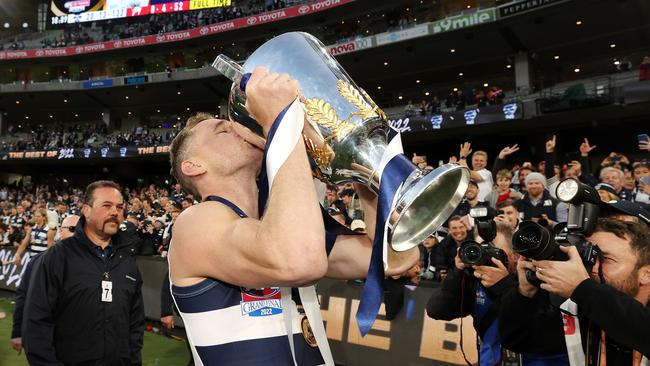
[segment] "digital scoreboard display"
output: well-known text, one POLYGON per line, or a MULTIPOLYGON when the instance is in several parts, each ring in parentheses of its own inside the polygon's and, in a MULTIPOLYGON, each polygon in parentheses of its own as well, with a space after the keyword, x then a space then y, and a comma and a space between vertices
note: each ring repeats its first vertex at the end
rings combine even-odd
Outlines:
POLYGON ((63 24, 98 21, 112 19, 185 11, 221 7, 228 7, 232 5, 232 0, 190 0, 180 1, 158 0, 52 0, 50 5, 51 17, 51 24, 55 25, 63 24))

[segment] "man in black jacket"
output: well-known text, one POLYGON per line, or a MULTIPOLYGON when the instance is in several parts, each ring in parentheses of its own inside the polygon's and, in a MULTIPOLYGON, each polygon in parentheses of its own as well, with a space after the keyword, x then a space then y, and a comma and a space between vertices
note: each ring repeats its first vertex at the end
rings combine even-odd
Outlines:
MULTIPOLYGON (((31 258, 23 272, 20 283, 16 291, 11 338, 11 346, 19 355, 22 350, 22 338, 23 312, 28 291, 33 268, 38 266, 41 260, 39 255, 31 258)), ((79 219, 79 216, 75 215, 69 215, 61 222, 61 240, 72 236, 79 219)))
POLYGON ((523 198, 516 201, 517 210, 523 214, 522 220, 528 220, 539 221, 543 219, 553 225, 559 222, 566 222, 568 209, 566 204, 552 197, 546 189, 546 178, 540 173, 533 172, 527 175, 525 182, 527 191, 523 198))
POLYGON ((35 271, 26 302, 23 339, 28 361, 32 365, 140 365, 144 325, 144 312, 141 288, 142 280, 131 251, 132 243, 119 228, 123 218, 124 201, 117 184, 109 181, 96 181, 87 187, 82 210, 83 214, 73 236, 60 242, 42 255, 42 261, 35 271))
POLYGON ((502 351, 498 337, 497 320, 500 297, 511 288, 516 287, 516 280, 514 276, 514 266, 517 257, 513 253, 511 245, 512 227, 500 221, 497 225, 497 235, 493 241, 494 245, 504 251, 507 255, 509 263, 504 265, 500 260, 493 258, 490 265, 476 266, 466 266, 461 260, 458 254, 455 258, 455 267, 443 281, 441 286, 434 289, 427 305, 427 315, 432 318, 442 320, 451 320, 469 315, 474 316, 474 326, 481 340, 480 355, 480 365, 496 365, 502 361, 502 351), (508 264, 511 270, 507 270, 508 264))
POLYGON ((551 353, 567 352, 572 366, 593 365, 623 366, 648 364, 650 353, 650 338, 647 333, 650 328, 650 310, 648 304, 650 297, 650 230, 645 224, 608 218, 599 220, 597 228, 588 239, 600 248, 603 255, 590 274, 585 268, 576 247, 562 248, 569 257, 569 261, 518 261, 519 286, 503 297, 499 320, 499 327, 503 345, 517 352, 551 353), (549 292, 571 300, 573 305, 568 306, 568 301, 562 305, 563 312, 550 305, 549 292), (543 283, 540 289, 532 285, 526 280, 525 269, 533 270, 543 283), (600 280, 599 267, 602 271, 604 283, 600 280))

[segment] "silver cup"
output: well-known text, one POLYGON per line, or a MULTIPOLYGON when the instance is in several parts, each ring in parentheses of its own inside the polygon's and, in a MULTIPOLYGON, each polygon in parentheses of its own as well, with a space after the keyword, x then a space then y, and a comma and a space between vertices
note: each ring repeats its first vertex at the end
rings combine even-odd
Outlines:
MULTIPOLYGON (((301 32, 289 32, 271 39, 258 48, 241 66, 224 55, 217 56, 212 66, 234 82, 230 90, 228 111, 230 119, 243 124, 261 135, 261 129, 245 109, 246 97, 239 84, 244 74, 259 66, 265 67, 269 72, 286 73, 299 82, 308 120, 303 137, 312 163, 314 176, 324 182, 336 184, 351 181, 365 185, 379 195, 379 170, 386 161, 381 161, 387 148, 389 125, 385 114, 372 100, 365 91, 357 86, 319 40, 309 34, 301 32)), ((412 171, 397 193, 397 203, 388 220, 389 227, 388 240, 395 251, 404 251, 416 246, 443 224, 462 199, 469 183, 469 170, 456 164, 447 164, 429 172, 419 169, 412 164, 412 171)))

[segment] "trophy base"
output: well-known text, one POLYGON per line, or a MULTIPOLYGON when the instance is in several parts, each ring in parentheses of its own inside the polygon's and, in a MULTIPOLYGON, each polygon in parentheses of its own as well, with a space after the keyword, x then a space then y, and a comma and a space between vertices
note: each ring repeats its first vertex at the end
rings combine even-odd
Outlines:
POLYGON ((390 232, 389 241, 394 251, 406 251, 418 245, 445 222, 462 200, 469 185, 470 173, 468 169, 456 164, 446 164, 425 174, 420 170, 415 170, 407 180, 408 184, 403 188, 398 202, 395 209, 391 214, 389 221, 390 232))

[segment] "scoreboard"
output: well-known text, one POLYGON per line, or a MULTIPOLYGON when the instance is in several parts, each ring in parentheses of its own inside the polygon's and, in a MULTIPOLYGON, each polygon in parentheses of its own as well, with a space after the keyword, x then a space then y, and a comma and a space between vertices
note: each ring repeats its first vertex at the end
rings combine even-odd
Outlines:
POLYGON ((98 21, 148 15, 221 7, 228 7, 232 5, 232 0, 192 0, 178 1, 156 0, 52 0, 50 5, 51 17, 51 24, 55 25, 63 24, 98 21))

